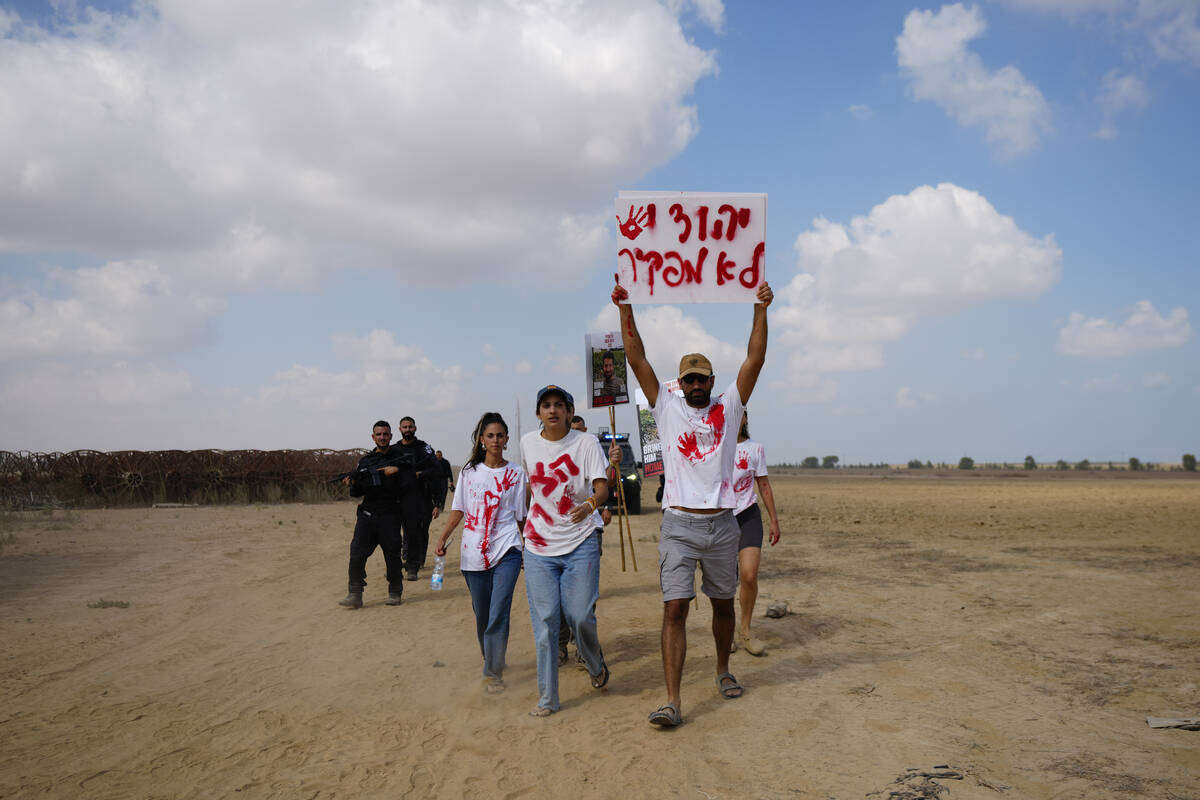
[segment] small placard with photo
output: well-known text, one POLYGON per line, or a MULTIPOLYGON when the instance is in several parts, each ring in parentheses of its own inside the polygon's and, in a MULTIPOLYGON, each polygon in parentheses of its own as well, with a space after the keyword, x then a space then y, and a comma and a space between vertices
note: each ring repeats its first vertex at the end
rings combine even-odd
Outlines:
POLYGON ((601 408, 629 403, 628 382, 628 370, 623 342, 620 332, 614 331, 585 334, 585 368, 587 372, 585 385, 591 388, 589 396, 589 408, 601 408))

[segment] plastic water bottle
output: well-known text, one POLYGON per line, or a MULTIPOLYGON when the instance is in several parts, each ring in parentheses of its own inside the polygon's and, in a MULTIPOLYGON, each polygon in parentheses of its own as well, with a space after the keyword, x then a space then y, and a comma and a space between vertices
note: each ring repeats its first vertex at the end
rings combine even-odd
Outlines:
POLYGON ((441 556, 436 556, 431 577, 431 589, 437 591, 443 588, 445 565, 445 559, 441 556))

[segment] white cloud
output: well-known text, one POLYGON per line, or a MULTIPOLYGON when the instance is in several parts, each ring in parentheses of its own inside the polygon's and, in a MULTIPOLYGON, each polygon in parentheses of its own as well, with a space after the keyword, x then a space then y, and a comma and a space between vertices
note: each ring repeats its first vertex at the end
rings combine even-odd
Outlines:
POLYGON ((1114 70, 1106 74, 1102 80, 1100 93, 1098 101, 1105 110, 1111 113, 1115 113, 1131 109, 1135 110, 1144 108, 1149 100, 1147 87, 1141 77, 1131 74, 1122 74, 1114 70))
POLYGON ((1118 325, 1104 318, 1089 318, 1079 312, 1071 313, 1067 323, 1059 332, 1057 351, 1067 355, 1085 357, 1119 357, 1138 352, 1179 347, 1189 340, 1192 333, 1187 311, 1181 307, 1173 309, 1168 317, 1161 316, 1149 300, 1141 300, 1135 304, 1128 318, 1118 325))
POLYGON ((881 368, 885 363, 882 347, 878 344, 853 343, 845 345, 824 345, 816 344, 805 347, 791 354, 788 361, 789 372, 794 373, 846 372, 881 368))
POLYGON ((531 363, 527 360, 522 359, 514 365, 513 370, 516 374, 527 374, 531 373, 533 368, 531 363))
POLYGON ((1118 374, 1108 376, 1091 378, 1082 384, 1081 389, 1086 392, 1111 394, 1116 393, 1126 393, 1132 391, 1132 385, 1118 374))
POLYGON ((581 369, 578 355, 562 354, 557 348, 552 347, 550 352, 543 360, 543 366, 552 382, 567 386, 579 380, 581 369))
MULTIPOLYGON (((74 368, 57 365, 36 365, 27 371, 18 373, 15 380, 6 380, 2 395, 4 408, 15 409, 29 406, 28 397, 39 397, 39 406, 48 405, 68 415, 80 407, 78 399, 81 394, 90 400, 83 406, 100 405, 108 408, 135 409, 153 408, 180 402, 193 390, 193 383, 186 371, 117 361, 105 363, 103 367, 74 368)), ((47 414, 48 423, 54 415, 47 414)))
POLYGON ((1050 131, 1050 109, 1038 88, 1025 79, 1018 69, 1010 65, 993 71, 985 65, 979 55, 967 49, 967 43, 985 33, 986 23, 979 9, 953 4, 943 6, 938 12, 915 10, 906 15, 902 34, 896 38, 899 66, 910 81, 910 90, 915 99, 932 101, 963 125, 984 127, 986 140, 996 146, 1002 155, 1015 156, 1034 150, 1042 133, 1050 131))
POLYGON ((435 409, 454 408, 460 392, 463 369, 456 365, 439 369, 418 347, 397 343, 391 331, 376 329, 362 337, 335 335, 332 340, 334 353, 352 364, 346 370, 336 373, 301 365, 277 373, 259 393, 258 402, 270 406, 285 404, 292 407, 332 411, 361 404, 366 400, 392 407, 408 404, 435 409))
POLYGON ((924 408, 936 404, 939 398, 935 394, 919 391, 915 391, 910 387, 905 386, 900 388, 896 393, 894 399, 894 404, 896 408, 911 409, 924 408))
POLYGON ((1098 138, 1107 139, 1115 138, 1117 131, 1114 120, 1121 113, 1132 111, 1139 111, 1145 108, 1149 101, 1148 89, 1141 78, 1132 74, 1121 74, 1114 69, 1103 77, 1097 102, 1103 114, 1103 123, 1095 134, 1098 138))
POLYGON ((673 12, 678 14, 688 6, 694 7, 698 17, 706 23, 709 27, 718 32, 722 30, 724 22, 724 6, 722 0, 668 0, 667 5, 673 12))
POLYGON ((66 297, 50 297, 24 290, 0 301, 0 360, 49 357, 130 356, 184 350, 212 340, 211 319, 225 308, 223 301, 190 293, 155 264, 143 261, 117 261, 100 267, 74 270, 52 269, 49 274, 50 283, 61 288, 66 297))
POLYGON ((1092 34, 1097 23, 1101 24, 1113 35, 1130 39, 1137 45, 1133 49, 1146 49, 1158 59, 1175 62, 1190 62, 1194 65, 1200 65, 1200 5, 1193 0, 1001 0, 1007 5, 1023 9, 1060 14, 1070 21, 1088 25, 1092 34))
POLYGON ((1168 385, 1172 382, 1170 376, 1167 372, 1157 371, 1159 372, 1147 373, 1142 378, 1142 386, 1149 388, 1156 388, 1168 385))
POLYGON ((409 369, 416 365, 423 369, 432 368, 432 362, 423 356, 419 348, 396 342, 393 332, 381 329, 374 329, 364 336, 354 336, 339 334, 332 336, 333 351, 344 358, 351 359, 365 363, 389 366, 402 365, 409 369))
POLYGON ((1157 56, 1165 60, 1188 62, 1195 66, 1200 66, 1200 6, 1193 0, 1138 0, 1135 23, 1144 30, 1157 56))
MULTIPOLYGON (((177 448, 193 429, 213 430, 209 417, 227 413, 230 408, 221 402, 194 405, 200 392, 188 372, 168 366, 105 360, 71 365, 38 360, 7 366, 0 375, 0 407, 4 408, 4 437, 6 449, 32 449, 45 452, 84 449, 126 450, 135 442, 143 450, 149 442, 162 449, 177 448)), ((195 447, 212 447, 214 443, 195 441, 195 447)))
POLYGON ((450 284, 508 266, 513 274, 544 275, 589 264, 607 242, 608 205, 615 189, 676 156, 698 131, 696 110, 686 101, 698 80, 715 71, 714 56, 691 43, 680 25, 685 6, 711 27, 723 24, 720 1, 568 3, 405 0, 354 5, 318 0, 298 4, 161 1, 134 5, 128 16, 92 13, 49 31, 23 25, 9 12, 0 21, 0 80, 0 250, 68 249, 119 252, 211 286, 312 285, 320 274, 348 261, 385 267, 417 283, 450 284))
POLYGON ((860 104, 855 104, 848 107, 847 110, 850 115, 856 119, 861 120, 866 120, 871 118, 874 116, 874 112, 869 106, 860 104))
MULTIPOLYGON (((835 381, 821 375, 817 374, 790 371, 786 380, 773 382, 771 388, 782 392, 793 402, 809 404, 828 403, 837 398, 837 385, 835 381)), ((836 409, 834 413, 844 413, 844 409, 836 409)))
POLYGON ((962 351, 962 356, 965 360, 980 361, 985 360, 985 350, 981 346, 976 348, 973 348, 962 351))
POLYGON ((369 446, 369 421, 382 417, 395 420, 404 414, 452 416, 470 406, 475 396, 464 391, 464 371, 459 365, 439 368, 419 349, 396 343, 391 332, 376 330, 362 337, 334 336, 333 349, 342 360, 342 369, 327 370, 300 363, 264 378, 262 385, 249 391, 203 388, 187 371, 171 366, 111 359, 89 359, 83 366, 45 361, 27 361, 6 368, 0 381, 0 407, 6 408, 5 435, 14 447, 69 450, 84 448, 124 450, 137 441, 139 449, 284 448, 369 446))
MULTIPOLYGON (((795 389, 796 399, 813 396, 814 374, 878 368, 885 363, 883 346, 902 337, 924 317, 956 312, 994 299, 1037 296, 1056 283, 1061 269, 1061 252, 1051 235, 1038 240, 1021 230, 1010 217, 998 213, 982 195, 948 183, 936 186, 921 186, 906 195, 895 195, 845 226, 820 218, 796 240, 799 274, 778 292, 771 319, 774 341, 795 349, 788 357, 787 382, 795 389)), ((815 394, 824 398, 830 393, 824 388, 815 394)))
POLYGON ((1130 5, 1130 0, 1004 0, 1008 5, 1042 11, 1055 12, 1070 16, 1074 16, 1094 12, 1113 12, 1130 5))

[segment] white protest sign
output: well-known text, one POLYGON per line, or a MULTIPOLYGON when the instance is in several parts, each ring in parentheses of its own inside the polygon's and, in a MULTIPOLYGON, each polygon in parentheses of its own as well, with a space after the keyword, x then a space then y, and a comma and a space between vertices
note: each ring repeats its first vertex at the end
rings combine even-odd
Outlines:
POLYGON ((617 274, 632 303, 755 302, 758 287, 765 281, 765 243, 767 195, 757 194, 620 191, 615 205, 617 222, 617 274))

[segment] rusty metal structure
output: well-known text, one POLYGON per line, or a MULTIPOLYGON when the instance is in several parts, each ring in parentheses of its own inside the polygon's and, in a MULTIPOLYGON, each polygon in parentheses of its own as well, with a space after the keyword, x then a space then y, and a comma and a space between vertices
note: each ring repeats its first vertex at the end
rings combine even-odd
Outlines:
POLYGON ((348 497, 348 490, 333 477, 353 469, 366 449, 341 450, 126 451, 110 452, 82 450, 66 453, 0 452, 0 509, 18 509, 45 506, 86 507, 132 507, 168 503, 191 504, 221 504, 328 501, 348 497))

